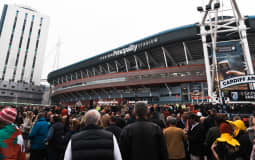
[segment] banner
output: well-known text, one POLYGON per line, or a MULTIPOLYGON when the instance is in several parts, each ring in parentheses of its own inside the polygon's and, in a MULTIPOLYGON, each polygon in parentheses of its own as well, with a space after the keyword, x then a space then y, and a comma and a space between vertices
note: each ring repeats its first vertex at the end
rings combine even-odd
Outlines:
POLYGON ((231 101, 255 101, 255 91, 249 90, 247 91, 232 91, 228 94, 230 94, 229 96, 231 101))
POLYGON ((247 76, 242 76, 231 78, 224 80, 220 81, 220 87, 221 89, 236 85, 244 84, 249 83, 255 83, 255 75, 245 75, 247 76))
MULTIPOLYGON (((216 53, 216 57, 218 65, 218 72, 219 80, 221 81, 241 76, 245 76, 247 74, 245 74, 243 61, 242 50, 240 43, 241 42, 222 42, 217 44, 216 53)), ((222 88, 225 88, 230 86, 232 85, 222 85, 221 89, 222 88)), ((212 54, 213 56, 213 52, 212 50, 212 54)), ((216 80, 215 78, 215 82, 216 84, 216 80)), ((216 89, 217 88, 213 89, 216 90, 216 89)))

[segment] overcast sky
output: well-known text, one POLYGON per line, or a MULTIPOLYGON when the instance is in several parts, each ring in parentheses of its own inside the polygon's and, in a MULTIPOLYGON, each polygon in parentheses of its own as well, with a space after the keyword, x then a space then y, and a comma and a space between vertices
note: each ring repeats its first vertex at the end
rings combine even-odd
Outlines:
MULTIPOLYGON (((99 54, 126 44, 160 32, 166 30, 180 26, 197 22, 201 19, 201 15, 197 12, 196 7, 202 4, 203 0, 0 0, 0 12, 2 9, 4 4, 16 4, 29 6, 37 10, 46 15, 50 16, 50 28, 48 37, 47 48, 45 55, 44 69, 42 78, 46 78, 48 73, 53 70, 55 56, 56 54, 56 45, 59 39, 61 40, 60 56, 59 58, 60 62, 59 67, 62 67, 99 54)), ((255 15, 255 0, 237 0, 241 11, 245 15, 255 15)))

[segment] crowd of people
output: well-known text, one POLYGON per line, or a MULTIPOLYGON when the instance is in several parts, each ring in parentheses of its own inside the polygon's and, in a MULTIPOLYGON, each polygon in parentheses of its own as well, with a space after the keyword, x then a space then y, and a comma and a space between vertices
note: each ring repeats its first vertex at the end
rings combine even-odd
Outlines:
POLYGON ((39 107, 25 106, 21 107, 9 106, 0 106, 0 160, 85 160, 97 160, 101 159, 108 160, 193 160, 251 160, 255 159, 255 147, 252 146, 255 144, 255 115, 252 114, 251 108, 249 117, 238 115, 232 116, 228 113, 224 113, 224 107, 220 107, 209 105, 192 106, 176 105, 148 105, 143 102, 138 102, 133 105, 122 107, 98 106, 91 107, 79 106, 66 106, 39 107))

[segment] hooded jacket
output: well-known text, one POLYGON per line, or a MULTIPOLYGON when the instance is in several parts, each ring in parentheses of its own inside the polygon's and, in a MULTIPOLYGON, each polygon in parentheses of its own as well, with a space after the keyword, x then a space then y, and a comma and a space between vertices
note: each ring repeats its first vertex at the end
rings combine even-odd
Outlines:
POLYGON ((28 137, 31 141, 31 149, 34 150, 40 150, 45 148, 45 144, 44 144, 47 138, 49 128, 49 124, 48 123, 45 119, 45 118, 42 117, 38 119, 38 120, 34 125, 31 132, 30 133, 28 137))

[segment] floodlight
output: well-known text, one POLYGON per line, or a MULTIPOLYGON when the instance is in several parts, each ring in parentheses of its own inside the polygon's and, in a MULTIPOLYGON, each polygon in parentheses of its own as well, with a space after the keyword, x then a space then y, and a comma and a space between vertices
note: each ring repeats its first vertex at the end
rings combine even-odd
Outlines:
POLYGON ((197 11, 202 12, 204 11, 202 6, 198 6, 197 9, 197 11))
POLYGON ((214 5, 214 9, 219 9, 220 7, 220 3, 215 3, 214 5))
POLYGON ((207 6, 206 4, 206 11, 208 11, 212 9, 211 7, 212 6, 208 4, 207 6))

